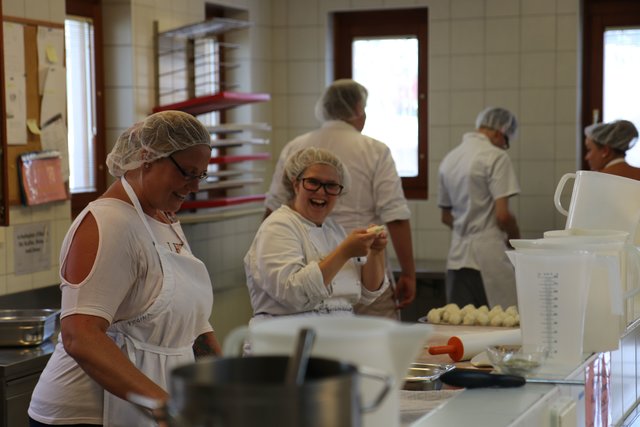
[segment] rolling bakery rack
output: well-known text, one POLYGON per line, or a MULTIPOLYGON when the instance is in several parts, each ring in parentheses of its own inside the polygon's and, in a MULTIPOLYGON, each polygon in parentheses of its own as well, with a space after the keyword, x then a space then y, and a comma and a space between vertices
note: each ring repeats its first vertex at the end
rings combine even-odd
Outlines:
POLYGON ((194 212, 198 210, 234 206, 264 201, 265 193, 256 193, 254 189, 262 187, 264 170, 254 167, 256 163, 270 159, 270 153, 265 151, 254 152, 253 147, 263 147, 269 144, 269 140, 261 135, 270 132, 271 128, 268 123, 225 123, 225 111, 250 104, 270 101, 270 95, 266 93, 249 93, 236 91, 238 85, 231 81, 235 71, 241 64, 229 60, 241 45, 225 41, 224 35, 230 32, 245 29, 253 25, 248 21, 225 18, 214 18, 202 22, 162 32, 158 32, 158 21, 154 22, 156 70, 156 106, 153 111, 179 110, 193 115, 206 125, 211 135, 212 155, 206 180, 202 182, 198 193, 182 204, 181 212, 194 212))

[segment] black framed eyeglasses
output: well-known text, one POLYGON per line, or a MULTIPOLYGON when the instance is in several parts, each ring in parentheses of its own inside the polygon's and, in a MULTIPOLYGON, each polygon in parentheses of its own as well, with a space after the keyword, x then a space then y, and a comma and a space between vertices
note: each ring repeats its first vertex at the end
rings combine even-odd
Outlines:
POLYGON ((340 195, 345 187, 337 183, 329 182, 322 182, 314 178, 298 178, 302 183, 303 188, 311 192, 317 192, 322 186, 326 194, 333 195, 340 195))
POLYGON ((182 175, 186 181, 193 181, 195 180, 200 181, 206 178, 207 176, 207 172, 205 171, 198 175, 194 175, 186 172, 177 162, 172 156, 171 154, 167 157, 171 160, 174 165, 182 175))

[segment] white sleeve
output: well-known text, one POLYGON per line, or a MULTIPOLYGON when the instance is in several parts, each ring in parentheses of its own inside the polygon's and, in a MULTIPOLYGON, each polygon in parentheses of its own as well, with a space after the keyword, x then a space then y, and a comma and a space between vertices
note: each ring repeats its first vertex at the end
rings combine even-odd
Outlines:
POLYGON ((285 221, 279 218, 275 221, 269 221, 270 217, 261 226, 256 236, 254 260, 255 268, 251 272, 253 283, 259 287, 273 299, 295 311, 310 310, 323 300, 330 296, 330 291, 324 284, 323 278, 317 260, 309 250, 308 237, 304 235, 289 221, 285 221))
POLYGON ((362 290, 361 297, 358 303, 365 305, 369 305, 373 303, 379 296, 381 296, 390 285, 390 281, 386 274, 385 274, 382 286, 378 290, 372 291, 368 290, 366 287, 362 286, 361 289, 362 290))
POLYGON ((493 198, 495 199, 512 196, 520 192, 518 181, 510 159, 506 154, 498 156, 498 157, 493 164, 490 172, 489 181, 489 189, 493 198))
MULTIPOLYGON (((118 215, 112 215, 108 231, 104 229, 106 225, 99 211, 91 210, 99 229, 99 245, 93 267, 87 277, 81 283, 71 284, 61 275, 62 304, 61 317, 73 314, 89 314, 104 318, 111 323, 114 318, 119 307, 127 297, 147 263, 143 251, 129 237, 133 235, 128 224, 120 222, 118 215), (118 233, 109 231, 118 230, 118 233)), ((72 238, 77 226, 71 228, 68 233, 72 238)), ((64 265, 63 258, 60 266, 64 265)))

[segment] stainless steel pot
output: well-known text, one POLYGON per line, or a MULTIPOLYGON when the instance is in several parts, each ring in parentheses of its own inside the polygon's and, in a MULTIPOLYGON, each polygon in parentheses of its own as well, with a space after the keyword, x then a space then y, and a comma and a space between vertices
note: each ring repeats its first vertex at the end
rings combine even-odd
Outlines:
MULTIPOLYGON (((171 375, 169 387, 171 396, 168 406, 169 424, 182 427, 253 427, 258 425, 264 427, 358 427, 362 425, 361 414, 376 409, 389 391, 393 381, 389 376, 331 359, 310 358, 302 385, 285 385, 285 379, 289 356, 257 356, 255 357, 208 359, 174 369, 171 375), (381 381, 381 389, 374 401, 366 404, 361 402, 358 385, 361 375, 381 381)), ((136 402, 141 400, 129 399, 136 402)))

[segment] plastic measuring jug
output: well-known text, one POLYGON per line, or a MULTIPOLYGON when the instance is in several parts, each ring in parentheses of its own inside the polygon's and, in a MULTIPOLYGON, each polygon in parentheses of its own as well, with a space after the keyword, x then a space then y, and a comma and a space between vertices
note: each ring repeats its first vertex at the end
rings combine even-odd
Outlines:
POLYGON ((624 315, 624 294, 627 286, 627 282, 634 283, 630 278, 635 277, 637 268, 635 262, 629 263, 629 258, 636 252, 635 247, 627 242, 628 233, 620 231, 607 230, 567 229, 545 232, 543 241, 547 245, 557 244, 569 248, 581 249, 593 254, 594 258, 589 267, 590 285, 588 290, 583 347, 583 352, 598 352, 616 350, 619 346, 619 339, 626 326, 624 315))
POLYGON ((548 362, 560 365, 576 365, 582 362, 584 322, 586 303, 586 296, 589 284, 588 267, 593 255, 583 251, 574 251, 561 248, 523 248, 522 241, 512 240, 511 244, 517 249, 508 253, 515 267, 518 305, 520 316, 520 325, 523 342, 546 346, 549 350, 548 362))
POLYGON ((568 173, 562 176, 558 183, 554 196, 554 203, 558 211, 568 217, 565 228, 596 229, 607 229, 625 231, 632 237, 631 241, 640 245, 640 196, 640 181, 604 173, 591 171, 578 171, 574 173, 568 173), (568 212, 562 205, 561 197, 564 187, 570 179, 575 179, 568 212))
MULTIPOLYGON (((523 262, 534 262, 559 255, 570 258, 571 268, 581 268, 574 271, 564 269, 560 266, 549 265, 549 269, 544 272, 552 270, 558 274, 557 280, 566 287, 568 283, 573 283, 575 297, 587 294, 582 347, 584 352, 608 351, 618 348, 620 335, 624 327, 623 291, 626 277, 626 255, 625 248, 630 247, 626 242, 629 233, 613 230, 595 230, 569 229, 545 232, 544 239, 528 240, 514 240, 512 244, 522 253, 531 256, 536 255, 538 259, 532 258, 523 262), (584 280, 582 285, 576 280, 584 280)), ((526 289, 520 290, 518 283, 518 266, 516 266, 516 279, 519 293, 527 293, 526 289)), ((560 304, 557 311, 561 313, 567 309, 560 304)), ((544 269, 544 264, 538 264, 539 269, 544 269)), ((521 323, 526 323, 523 317, 521 312, 521 323)), ((523 328, 523 336, 527 328, 526 324, 523 328)), ((520 280, 525 280, 521 273, 520 280)), ((521 309, 529 309, 520 305, 521 309)), ((540 270, 538 274, 545 274, 540 270)))

